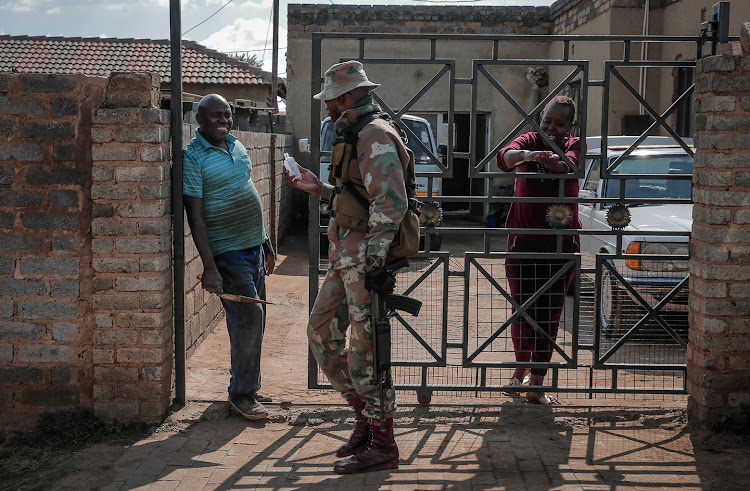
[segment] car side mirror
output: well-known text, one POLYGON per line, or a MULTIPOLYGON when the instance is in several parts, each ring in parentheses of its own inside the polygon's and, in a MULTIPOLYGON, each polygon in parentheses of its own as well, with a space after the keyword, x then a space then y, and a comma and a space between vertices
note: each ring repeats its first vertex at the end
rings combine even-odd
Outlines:
POLYGON ((300 139, 298 143, 300 153, 310 153, 310 149, 309 140, 307 139, 300 139))
POLYGON ((590 198, 596 198, 598 194, 594 191, 586 190, 579 190, 579 198, 585 198, 589 199, 590 198))
POLYGON ((438 154, 441 156, 447 156, 447 145, 440 144, 442 145, 438 145, 438 154))

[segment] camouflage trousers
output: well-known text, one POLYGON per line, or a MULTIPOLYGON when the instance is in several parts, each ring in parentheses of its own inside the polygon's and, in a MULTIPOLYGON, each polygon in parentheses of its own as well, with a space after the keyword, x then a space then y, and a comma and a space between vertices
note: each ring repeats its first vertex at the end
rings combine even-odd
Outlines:
MULTIPOLYGON (((371 317, 370 292, 364 288, 365 265, 354 265, 340 269, 329 269, 319 291, 311 314, 307 332, 311 350, 318 364, 333 386, 338 391, 346 398, 358 397, 367 404, 363 412, 366 417, 378 419, 380 415, 380 404, 379 387, 374 383, 373 370, 373 335, 371 317), (349 330, 349 341, 347 349, 347 330, 349 330)), ((396 410, 395 391, 392 385, 385 388, 384 406, 386 415, 391 414, 396 410)))

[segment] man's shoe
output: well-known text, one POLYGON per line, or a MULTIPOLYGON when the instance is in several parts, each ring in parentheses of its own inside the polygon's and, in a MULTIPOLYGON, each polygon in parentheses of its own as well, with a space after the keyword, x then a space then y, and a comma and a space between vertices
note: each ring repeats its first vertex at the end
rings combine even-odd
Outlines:
POLYGON ((364 449, 369 439, 369 427, 366 416, 361 415, 366 403, 357 397, 347 399, 348 404, 354 409, 355 415, 355 427, 347 443, 340 447, 336 453, 335 456, 341 458, 356 454, 363 449, 364 449))
POLYGON ((268 413, 265 407, 259 402, 248 397, 238 397, 229 399, 230 405, 230 409, 236 412, 248 420, 260 420, 268 418, 268 413))
POLYGON ((394 468, 398 467, 400 462, 398 448, 395 442, 393 431, 393 418, 387 418, 381 423, 383 427, 381 432, 381 427, 377 426, 371 422, 368 424, 370 435, 368 443, 364 449, 352 457, 348 459, 337 462, 334 466, 334 472, 341 474, 348 474, 361 473, 394 468))
POLYGON ((272 397, 269 396, 264 394, 256 393, 255 396, 255 400, 261 403, 269 403, 273 401, 272 397))

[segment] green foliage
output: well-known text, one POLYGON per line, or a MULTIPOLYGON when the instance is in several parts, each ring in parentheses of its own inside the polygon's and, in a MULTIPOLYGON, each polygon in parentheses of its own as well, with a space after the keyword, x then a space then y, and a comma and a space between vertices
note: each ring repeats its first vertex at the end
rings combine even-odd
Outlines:
POLYGON ((256 54, 242 53, 237 53, 234 57, 241 61, 248 63, 253 66, 258 67, 262 69, 263 61, 258 58, 256 54))
POLYGON ((718 418, 711 423, 711 427, 714 431, 723 432, 736 432, 738 433, 750 431, 750 404, 744 403, 740 405, 739 411, 724 411, 720 413, 718 418))

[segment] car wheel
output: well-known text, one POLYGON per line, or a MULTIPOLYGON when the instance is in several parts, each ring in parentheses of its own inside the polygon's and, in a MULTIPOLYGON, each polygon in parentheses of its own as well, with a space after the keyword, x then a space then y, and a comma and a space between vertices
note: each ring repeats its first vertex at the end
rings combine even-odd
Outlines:
POLYGON ((621 333, 623 327, 622 308, 622 297, 623 293, 617 286, 617 281, 608 270, 604 270, 601 278, 600 311, 601 334, 607 338, 611 338, 618 337, 621 333))

